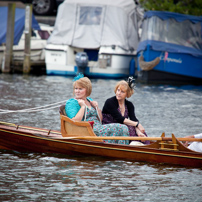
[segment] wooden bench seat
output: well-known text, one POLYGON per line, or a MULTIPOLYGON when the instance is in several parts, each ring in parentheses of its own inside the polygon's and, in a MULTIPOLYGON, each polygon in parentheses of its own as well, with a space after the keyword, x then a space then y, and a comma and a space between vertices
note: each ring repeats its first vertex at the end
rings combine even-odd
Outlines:
MULTIPOLYGON (((90 123, 86 121, 75 121, 67 117, 65 111, 65 105, 61 105, 59 113, 60 111, 61 127, 61 132, 63 137, 67 137, 90 136, 95 136, 97 137, 94 132, 90 123)), ((103 142, 102 140, 95 140, 93 141, 98 141, 103 142)))

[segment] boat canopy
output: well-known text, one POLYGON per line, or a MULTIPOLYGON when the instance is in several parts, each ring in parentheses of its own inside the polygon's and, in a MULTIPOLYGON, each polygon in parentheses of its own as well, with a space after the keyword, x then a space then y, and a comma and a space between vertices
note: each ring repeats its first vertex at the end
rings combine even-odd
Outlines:
MULTIPOLYGON (((15 18, 14 35, 14 45, 17 45, 22 35, 24 30, 25 18, 25 9, 20 8, 16 8, 15 13, 15 18)), ((6 43, 7 23, 8 11, 8 7, 0 7, 0 41, 0 45, 3 45, 1 44, 6 43)), ((35 18, 33 14, 32 17, 32 28, 36 30, 40 30, 40 25, 39 27, 38 23, 35 18)))
POLYGON ((138 52, 145 50, 149 44, 153 50, 160 51, 165 51, 177 53, 184 53, 193 55, 197 57, 202 57, 202 17, 187 15, 169 12, 153 11, 149 11, 144 14, 144 18, 142 28, 142 34, 140 42, 138 48, 138 52))
POLYGON ((101 46, 108 46, 115 45, 127 50, 137 50, 137 46, 139 41, 138 32, 138 26, 139 18, 141 21, 141 13, 139 7, 136 6, 133 0, 115 0, 84 0, 65 0, 59 7, 53 32, 48 40, 48 44, 67 45, 79 48, 86 48, 93 49, 98 48, 101 46))

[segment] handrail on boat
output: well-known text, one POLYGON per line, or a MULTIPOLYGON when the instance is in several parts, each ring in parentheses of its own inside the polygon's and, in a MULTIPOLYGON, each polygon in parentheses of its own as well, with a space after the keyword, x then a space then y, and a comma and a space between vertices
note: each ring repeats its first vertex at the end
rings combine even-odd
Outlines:
MULTIPOLYGON (((178 150, 179 145, 180 141, 186 141, 193 142, 195 141, 202 142, 202 139, 198 138, 176 138, 172 133, 172 137, 165 137, 165 136, 164 132, 161 137, 125 137, 121 136, 111 137, 100 137, 96 136, 89 122, 78 121, 74 121, 63 115, 60 115, 61 121, 61 132, 57 131, 47 130, 49 129, 43 129, 31 127, 17 125, 12 123, 4 122, 0 121, 0 124, 3 125, 13 127, 18 130, 19 129, 31 130, 39 132, 47 133, 48 135, 53 134, 62 135, 61 139, 83 139, 103 142, 104 139, 125 140, 143 140, 141 141, 148 140, 152 140, 157 142, 159 146, 159 149, 168 150, 178 150)), ((56 137, 54 138, 58 138, 60 137, 56 137)))

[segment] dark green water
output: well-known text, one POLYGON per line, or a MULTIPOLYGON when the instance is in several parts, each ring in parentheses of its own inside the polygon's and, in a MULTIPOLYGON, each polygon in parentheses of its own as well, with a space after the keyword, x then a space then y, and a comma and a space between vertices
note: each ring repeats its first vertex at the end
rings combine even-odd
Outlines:
MULTIPOLYGON (((114 201, 167 201, 202 201, 202 168, 187 168, 183 167, 114 160, 109 160, 98 158, 87 157, 85 158, 56 155, 38 154, 24 154, 16 152, 0 151, 0 201, 114 201)), ((164 131, 168 137, 173 133, 178 137, 181 137, 202 132, 202 86, 191 86, 145 85, 137 83, 135 93, 130 99, 134 104, 136 108, 136 114, 149 136, 160 136, 164 131)), ((66 100, 72 97, 72 78, 44 76, 39 76, 5 75, 0 73, 0 121, 4 121, 23 125, 60 130, 59 110, 58 107, 42 111, 30 112, 17 112, 14 110, 27 109, 59 103, 49 107, 53 107, 61 103, 65 104, 66 100), (16 112, 6 112, 2 110, 13 110, 16 112)), ((99 103, 99 107, 102 108, 104 101, 109 97, 114 95, 113 90, 116 80, 112 80, 92 79, 93 89, 91 97, 99 103)))

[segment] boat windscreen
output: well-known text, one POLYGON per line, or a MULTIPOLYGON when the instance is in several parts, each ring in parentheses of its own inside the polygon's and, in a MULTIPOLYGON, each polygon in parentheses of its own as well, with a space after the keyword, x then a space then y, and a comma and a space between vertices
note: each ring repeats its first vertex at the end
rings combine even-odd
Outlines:
POLYGON ((195 23, 190 22, 192 21, 187 20, 179 22, 172 18, 169 18, 165 20, 163 20, 157 16, 153 16, 153 17, 145 19, 143 25, 141 41, 150 40, 158 41, 168 43, 184 46, 199 50, 202 50, 202 24, 201 22, 195 23))

